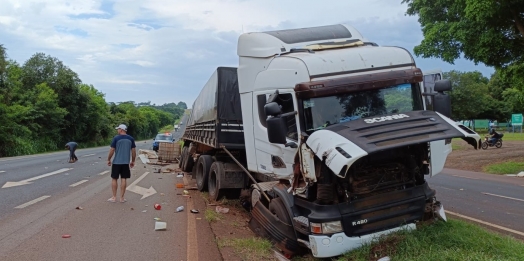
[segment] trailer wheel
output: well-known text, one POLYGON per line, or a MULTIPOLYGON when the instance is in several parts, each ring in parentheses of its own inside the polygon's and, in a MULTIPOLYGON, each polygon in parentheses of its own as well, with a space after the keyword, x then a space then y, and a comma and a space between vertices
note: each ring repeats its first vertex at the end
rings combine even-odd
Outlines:
POLYGON ((191 172, 194 164, 194 161, 193 156, 192 158, 190 154, 189 156, 189 150, 187 147, 183 149, 187 152, 186 153, 184 157, 184 161, 182 165, 182 170, 185 172, 191 172))
POLYGON ((216 201, 220 199, 220 198, 224 196, 224 191, 225 190, 220 188, 220 177, 223 176, 224 170, 224 165, 221 161, 216 161, 212 163, 209 174, 208 181, 208 187, 209 195, 210 199, 216 201))
POLYGON ((195 173, 196 181, 198 190, 201 191, 207 191, 208 183, 208 178, 211 166, 213 162, 212 156, 208 155, 202 155, 198 158, 195 173))
POLYGON ((187 147, 183 147, 180 158, 179 166, 182 170, 185 162, 186 157, 187 159, 187 147))

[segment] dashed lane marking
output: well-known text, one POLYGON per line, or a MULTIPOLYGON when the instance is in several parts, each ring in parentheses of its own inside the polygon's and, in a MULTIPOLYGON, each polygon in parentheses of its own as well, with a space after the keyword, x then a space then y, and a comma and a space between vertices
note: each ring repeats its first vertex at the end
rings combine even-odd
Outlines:
POLYGON ((103 175, 109 173, 109 171, 105 171, 98 174, 99 175, 103 175))
POLYGON ((84 155, 81 157, 85 157, 97 155, 95 154, 86 154, 88 155, 84 155))
POLYGON ((452 175, 452 176, 464 178, 469 179, 477 180, 480 178, 474 178, 463 176, 456 175, 452 175))
POLYGON ((88 181, 89 180, 82 180, 78 182, 70 185, 70 187, 75 187, 88 181))
POLYGON ((511 229, 494 224, 477 219, 473 218, 463 215, 449 211, 446 210, 445 212, 450 214, 456 216, 469 220, 482 224, 499 229, 505 231, 516 234, 522 236, 524 236, 524 233, 522 232, 511 229))
POLYGON ((21 209, 34 204, 43 200, 50 197, 51 196, 43 196, 41 197, 40 197, 36 199, 35 199, 23 204, 16 207, 14 208, 21 209))
POLYGON ((518 201, 523 201, 524 203, 524 199, 521 199, 510 197, 500 195, 488 193, 482 192, 482 194, 487 195, 498 197, 510 199, 518 201))

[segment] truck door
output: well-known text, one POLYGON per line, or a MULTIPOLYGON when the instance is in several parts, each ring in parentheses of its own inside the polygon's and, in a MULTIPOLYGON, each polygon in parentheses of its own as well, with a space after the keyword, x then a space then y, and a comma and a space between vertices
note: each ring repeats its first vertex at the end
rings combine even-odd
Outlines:
MULTIPOLYGON (((253 109, 255 150, 256 151, 257 167, 260 173, 274 174, 282 178, 293 175, 293 171, 292 165, 298 148, 285 147, 284 145, 270 143, 268 140, 266 118, 264 107, 270 94, 274 94, 274 90, 271 91, 267 91, 255 92, 253 103, 255 108, 253 109)), ((282 107, 282 113, 297 111, 294 92, 288 92, 282 91, 278 96, 276 102, 282 107)), ((287 118, 288 127, 287 140, 292 141, 298 144, 298 116, 294 115, 287 118)))

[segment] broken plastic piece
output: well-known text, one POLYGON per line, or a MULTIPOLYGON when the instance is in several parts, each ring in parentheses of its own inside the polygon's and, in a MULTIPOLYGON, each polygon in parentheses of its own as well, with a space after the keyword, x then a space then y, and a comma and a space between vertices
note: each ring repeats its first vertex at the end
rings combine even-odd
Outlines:
POLYGON ((160 218, 156 217, 155 216, 154 220, 158 221, 162 220, 160 218))
POLYGON ((196 209, 192 209, 191 212, 191 213, 195 213, 195 214, 200 212, 196 209))
POLYGON ((157 210, 161 210, 161 205, 159 204, 154 204, 154 208, 157 210))
POLYGON ((162 230, 166 230, 167 224, 166 222, 157 222, 159 221, 155 222, 155 230, 157 231, 162 230))
POLYGON ((176 188, 184 188, 184 184, 180 183, 177 183, 176 186, 176 188))
POLYGON ((229 212, 229 208, 222 207, 220 206, 216 206, 216 209, 215 209, 217 213, 224 213, 224 214, 229 212))
POLYGON ((180 178, 184 177, 183 176, 182 174, 179 174, 175 177, 180 178))
POLYGON ((184 210, 184 207, 183 206, 179 206, 176 210, 176 212, 180 212, 184 210))
POLYGON ((188 190, 184 190, 183 192, 186 196, 187 194, 188 196, 189 192, 188 190))
POLYGON ((79 206, 75 208, 78 210, 83 210, 83 208, 79 206))
POLYGON ((147 211, 148 210, 143 210, 142 213, 146 213, 147 211))
POLYGON ((71 236, 67 234, 65 234, 61 236, 63 237, 61 238, 70 238, 71 236))

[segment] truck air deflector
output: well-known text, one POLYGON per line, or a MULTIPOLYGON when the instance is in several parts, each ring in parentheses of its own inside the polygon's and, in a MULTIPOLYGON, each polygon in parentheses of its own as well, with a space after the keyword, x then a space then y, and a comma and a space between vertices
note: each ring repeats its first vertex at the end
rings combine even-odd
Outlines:
POLYGON ((432 111, 413 111, 400 114, 393 114, 374 117, 364 118, 344 123, 337 124, 326 128, 325 130, 333 131, 347 139, 369 154, 378 151, 404 146, 439 140, 455 138, 459 137, 464 138, 466 135, 462 132, 458 126, 454 126, 444 119, 437 113, 432 111))
POLYGON ((316 27, 284 30, 274 31, 268 31, 263 33, 271 35, 277 38, 283 42, 287 44, 303 43, 306 42, 321 41, 338 39, 351 38, 352 36, 349 30, 344 26, 339 24, 337 25, 332 25, 316 27))

